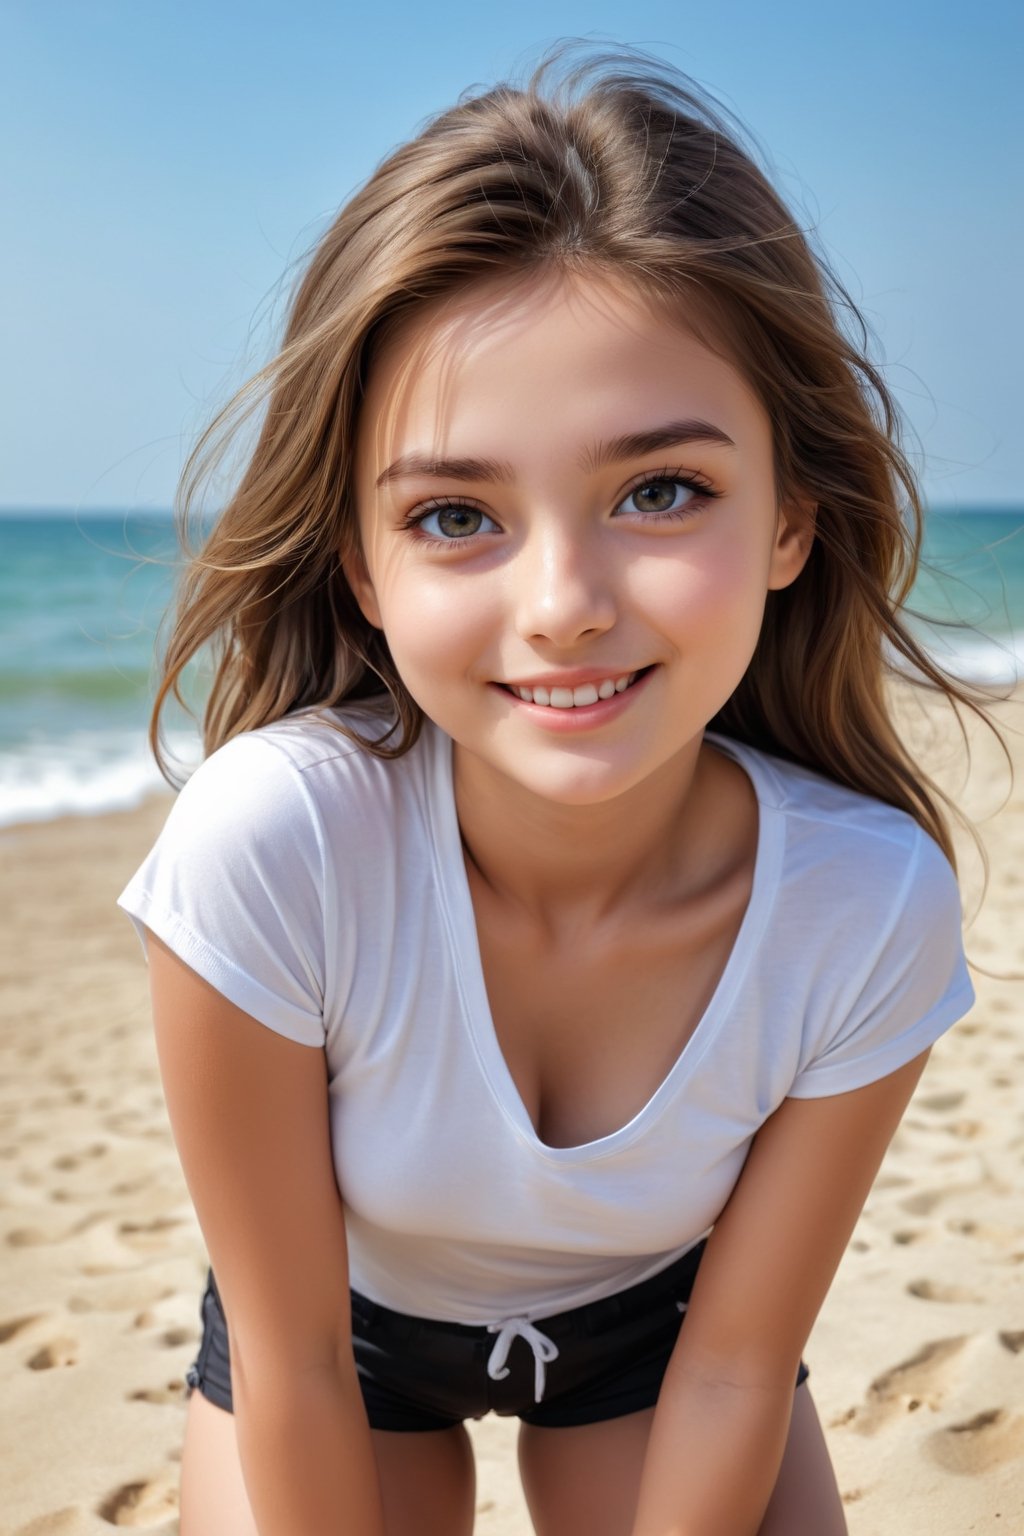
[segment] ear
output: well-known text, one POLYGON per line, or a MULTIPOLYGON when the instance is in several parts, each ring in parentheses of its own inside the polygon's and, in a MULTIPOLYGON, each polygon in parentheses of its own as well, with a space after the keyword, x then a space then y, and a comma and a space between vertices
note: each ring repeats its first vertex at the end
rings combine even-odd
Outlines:
POLYGON ((809 557, 814 540, 816 527, 817 506, 815 502, 795 500, 780 504, 769 572, 768 588, 777 590, 789 586, 801 572, 809 557))
POLYGON ((381 617, 374 587, 362 552, 358 550, 342 559, 341 564, 342 570, 348 584, 364 617, 373 628, 382 629, 381 617))

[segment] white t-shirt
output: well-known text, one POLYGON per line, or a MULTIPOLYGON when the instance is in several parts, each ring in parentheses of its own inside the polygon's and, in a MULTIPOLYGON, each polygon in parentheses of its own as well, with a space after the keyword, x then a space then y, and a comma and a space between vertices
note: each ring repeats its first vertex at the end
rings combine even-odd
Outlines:
POLYGON ((759 800, 760 824, 752 893, 737 939, 713 998, 672 1069, 642 1111, 615 1132, 586 1145, 552 1148, 540 1142, 501 1054, 491 1018, 454 803, 450 739, 427 722, 415 748, 397 761, 376 759, 311 716, 299 714, 234 739, 208 758, 183 789, 153 850, 118 900, 145 939, 144 924, 215 988, 265 1026, 327 1054, 333 1156, 345 1204, 352 1287, 397 1311, 468 1324, 516 1315, 539 1318, 611 1294, 664 1269, 710 1230, 734 1185, 755 1132, 785 1097, 839 1094, 883 1077, 921 1052, 971 1007, 974 996, 963 957, 959 889, 945 856, 909 815, 776 758, 709 732, 708 739, 747 770, 759 800))

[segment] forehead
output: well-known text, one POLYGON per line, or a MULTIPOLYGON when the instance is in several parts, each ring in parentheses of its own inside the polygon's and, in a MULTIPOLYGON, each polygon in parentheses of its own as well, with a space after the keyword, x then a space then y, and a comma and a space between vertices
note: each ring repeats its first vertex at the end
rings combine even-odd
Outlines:
POLYGON ((357 437, 357 474, 361 481, 406 451, 442 454, 483 450, 513 461, 521 451, 599 435, 648 428, 666 415, 687 414, 711 419, 731 436, 764 436, 768 419, 747 380, 709 334, 706 316, 681 300, 652 296, 633 284, 612 277, 546 273, 488 280, 407 316, 383 342, 370 367, 357 437))

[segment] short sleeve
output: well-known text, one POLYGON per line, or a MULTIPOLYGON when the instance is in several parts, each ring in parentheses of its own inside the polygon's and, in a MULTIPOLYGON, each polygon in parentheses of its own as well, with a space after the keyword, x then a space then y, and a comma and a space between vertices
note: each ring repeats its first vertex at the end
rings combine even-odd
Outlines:
MULTIPOLYGON (((865 921, 861 943, 862 966, 854 1004, 812 1030, 801 1068, 789 1090, 790 1096, 808 1098, 846 1092, 885 1077, 930 1047, 953 1023, 969 1011, 975 999, 963 951, 961 902, 954 870, 936 842, 918 827, 911 855, 880 937, 870 941, 871 919, 865 921)), ((836 953, 846 958, 855 952, 848 933, 836 936, 836 953)))
POLYGON ((208 758, 181 790, 155 846, 117 900, 134 924, 146 951, 147 928, 225 997, 274 1031, 306 1045, 324 1044, 325 925, 324 920, 324 841, 317 814, 297 769, 278 745, 253 733, 235 738, 208 758))

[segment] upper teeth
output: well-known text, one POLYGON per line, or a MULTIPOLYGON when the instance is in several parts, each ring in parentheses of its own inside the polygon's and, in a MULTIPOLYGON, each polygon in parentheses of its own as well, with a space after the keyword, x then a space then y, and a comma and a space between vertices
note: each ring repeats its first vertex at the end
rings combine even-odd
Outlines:
POLYGON ((617 678, 608 678, 596 684, 590 683, 573 688, 561 687, 548 688, 541 686, 533 688, 513 685, 512 689, 523 701, 541 705, 564 709, 595 704, 599 699, 608 700, 614 693, 624 691, 635 679, 638 673, 632 672, 617 678))

